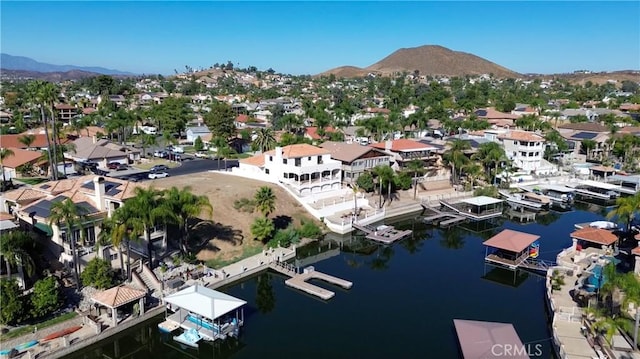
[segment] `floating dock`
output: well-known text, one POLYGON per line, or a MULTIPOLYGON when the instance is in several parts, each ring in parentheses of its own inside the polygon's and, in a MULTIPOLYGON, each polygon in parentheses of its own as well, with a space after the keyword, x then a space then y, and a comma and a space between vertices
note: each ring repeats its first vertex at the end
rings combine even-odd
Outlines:
POLYGON ((352 287, 353 283, 349 281, 316 271, 314 267, 311 266, 304 269, 302 273, 298 273, 294 267, 285 263, 272 263, 270 267, 278 272, 292 277, 284 282, 289 286, 320 298, 324 300, 328 300, 335 296, 335 293, 329 290, 317 286, 307 282, 308 280, 317 279, 348 289, 352 287))
POLYGON ((456 223, 466 221, 468 218, 452 213, 446 212, 442 212, 432 208, 427 208, 431 211, 435 212, 435 214, 423 218, 423 221, 428 224, 437 224, 441 227, 447 227, 456 223))
POLYGON ((397 230, 392 226, 383 225, 383 226, 374 227, 370 225, 361 225, 357 223, 353 223, 352 226, 357 229, 360 230, 366 234, 365 238, 386 244, 390 244, 407 236, 412 234, 412 230, 397 230))
POLYGON ((168 333, 170 333, 180 328, 180 324, 172 320, 168 319, 158 324, 158 328, 163 332, 168 333))

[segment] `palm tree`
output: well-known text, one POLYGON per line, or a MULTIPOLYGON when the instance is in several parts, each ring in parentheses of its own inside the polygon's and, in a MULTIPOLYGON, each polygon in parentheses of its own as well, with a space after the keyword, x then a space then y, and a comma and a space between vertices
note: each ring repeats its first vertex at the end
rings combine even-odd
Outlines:
POLYGON ((388 192, 387 201, 391 202, 390 201, 391 197, 391 188, 395 177, 395 173, 391 167, 387 165, 382 166, 377 166, 374 168, 374 172, 377 176, 380 184, 380 209, 382 206, 382 195, 381 195, 383 184, 386 183, 388 192))
POLYGON ((14 152, 10 149, 6 148, 0 148, 0 169, 2 172, 3 183, 7 182, 6 181, 6 178, 4 168, 4 160, 10 156, 14 156, 14 152))
POLYGON ((79 279, 79 263, 76 248, 76 243, 77 239, 75 235, 76 228, 79 229, 81 241, 84 241, 84 230, 83 225, 87 218, 88 213, 86 209, 77 205, 69 197, 65 200, 56 202, 52 204, 49 219, 49 225, 56 224, 59 229, 64 225, 67 239, 70 240, 74 266, 74 272, 77 288, 80 286, 79 279))
POLYGON ((407 165, 407 169, 413 172, 414 199, 415 200, 417 196, 417 194, 418 180, 417 182, 418 173, 422 173, 424 169, 424 164, 422 161, 418 160, 411 160, 407 165))
POLYGON ((224 142, 221 146, 217 147, 217 153, 219 157, 218 158, 222 157, 224 161, 224 170, 227 171, 227 165, 228 157, 235 153, 235 150, 228 145, 228 143, 224 142))
POLYGON ((204 195, 196 195, 191 192, 191 187, 187 187, 180 189, 173 187, 166 193, 166 198, 168 203, 176 217, 181 233, 179 247, 181 252, 187 252, 184 240, 188 240, 189 236, 189 227, 188 223, 190 219, 198 216, 204 211, 206 211, 209 219, 211 218, 213 209, 208 197, 204 195))
POLYGON ((127 229, 125 223, 118 221, 118 217, 117 213, 121 208, 117 208, 113 213, 111 218, 105 218, 102 223, 98 241, 105 243, 109 243, 115 247, 118 252, 118 255, 120 259, 120 267, 123 272, 124 270, 124 262, 122 254, 122 243, 126 236, 127 229))
POLYGON ((264 217, 260 217, 255 219, 250 229, 252 234, 255 238, 255 239, 259 240, 263 242, 270 238, 273 233, 275 229, 274 223, 270 218, 264 217))
POLYGON ((611 218, 616 217, 622 221, 626 224, 626 230, 628 234, 631 230, 631 226, 636 215, 636 214, 640 212, 640 193, 636 193, 635 195, 626 197, 619 197, 616 201, 616 208, 607 214, 607 218, 611 218))
POLYGON ((160 223, 176 222, 176 215, 171 209, 164 197, 164 191, 151 188, 146 189, 138 186, 134 191, 135 196, 127 201, 124 206, 130 212, 130 219, 136 222, 142 229, 146 243, 150 269, 153 270, 155 265, 153 258, 153 246, 151 240, 151 231, 154 226, 160 223))
POLYGON ((463 167, 464 174, 465 173, 468 180, 470 186, 470 190, 474 190, 473 189, 475 185, 476 181, 482 174, 483 173, 482 168, 479 164, 475 163, 470 163, 463 167))
POLYGON ((18 141, 23 144, 25 145, 26 149, 29 149, 35 140, 35 135, 31 134, 28 134, 18 137, 18 141))
POLYGON ((462 167, 468 160, 464 152, 471 148, 469 142, 459 139, 455 139, 448 143, 448 148, 445 152, 443 156, 446 162, 448 162, 451 167, 452 171, 453 183, 456 184, 458 180, 456 169, 462 167))
POLYGON ((256 139, 255 140, 257 146, 263 153, 272 149, 275 148, 277 142, 276 142, 273 130, 270 128, 262 128, 258 130, 256 139))
POLYGON ((58 142, 57 127, 55 119, 55 115, 56 111, 55 106, 55 102, 58 96, 58 90, 55 85, 49 82, 41 82, 38 93, 39 95, 39 101, 41 105, 41 111, 44 120, 45 117, 44 109, 47 104, 51 115, 49 123, 52 129, 51 138, 54 142, 49 141, 49 135, 47 123, 43 120, 48 144, 48 150, 51 154, 51 161, 50 166, 54 180, 58 180, 57 165, 57 155, 58 153, 57 148, 58 142))
POLYGON ((154 135, 146 134, 148 133, 144 133, 140 136, 139 140, 143 151, 142 153, 143 157, 146 157, 147 153, 146 152, 146 148, 149 147, 157 145, 156 137, 154 135))
POLYGON ((275 210, 275 204, 276 198, 271 187, 265 186, 261 186, 255 194, 254 198, 255 204, 255 208, 257 209, 266 217, 275 210))
POLYGON ((0 252, 3 256, 5 261, 8 277, 11 278, 11 266, 20 266, 26 269, 26 272, 29 277, 33 275, 35 267, 35 264, 33 259, 26 249, 27 245, 34 245, 34 240, 27 232, 19 231, 13 231, 0 236, 0 252))
POLYGON ((496 181, 498 166, 506 156, 503 147, 497 143, 493 142, 482 143, 478 148, 478 152, 472 156, 472 159, 478 160, 482 162, 486 170, 488 177, 495 186, 496 181), (494 167, 493 176, 491 176, 491 169, 492 165, 494 167))

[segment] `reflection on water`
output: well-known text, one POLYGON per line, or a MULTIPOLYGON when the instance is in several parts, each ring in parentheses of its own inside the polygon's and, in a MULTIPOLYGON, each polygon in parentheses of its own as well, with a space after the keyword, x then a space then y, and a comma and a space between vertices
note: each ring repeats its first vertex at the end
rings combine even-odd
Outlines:
MULTIPOLYGON (((544 282, 534 275, 523 272, 514 272, 485 265, 483 241, 506 228, 540 235, 540 259, 553 260, 560 250, 571 245, 569 234, 574 230, 573 224, 603 219, 599 213, 575 210, 564 214, 541 214, 536 222, 525 225, 503 219, 487 223, 469 223, 445 229, 435 228, 425 224, 415 214, 394 220, 393 224, 400 229, 413 229, 413 235, 392 245, 384 245, 366 239, 360 235, 327 235, 324 240, 299 249, 294 263, 301 268, 312 265, 322 272, 352 281, 355 285, 349 290, 342 290, 324 282, 313 283, 341 294, 326 302, 306 295, 284 284, 285 276, 273 273, 263 273, 221 290, 248 302, 244 310, 245 324, 237 340, 201 344, 198 349, 183 348, 169 336, 162 336, 157 328, 159 317, 105 340, 70 357, 75 358, 254 358, 382 358, 408 357, 451 358, 459 357, 458 344, 452 325, 453 318, 513 323, 523 342, 530 342, 549 337, 543 294, 544 282)), ((549 341, 543 342, 545 357, 551 357, 549 341)))

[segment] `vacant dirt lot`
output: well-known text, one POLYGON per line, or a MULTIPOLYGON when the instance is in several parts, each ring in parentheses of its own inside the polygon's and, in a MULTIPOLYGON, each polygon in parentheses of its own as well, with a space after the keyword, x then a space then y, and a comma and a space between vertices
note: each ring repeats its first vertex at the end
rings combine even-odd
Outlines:
POLYGON ((180 188, 187 186, 191 187, 193 194, 207 195, 213 207, 213 215, 210 221, 206 221, 206 215, 200 217, 205 220, 194 223, 191 232, 196 234, 204 241, 197 255, 198 259, 206 261, 212 259, 227 260, 241 255, 247 247, 255 247, 257 243, 253 238, 250 231, 251 222, 260 215, 257 211, 252 213, 234 209, 234 201, 244 198, 252 199, 257 189, 264 185, 272 188, 276 197, 276 211, 269 217, 275 220, 276 228, 284 228, 291 222, 299 226, 301 219, 308 220, 313 219, 295 199, 278 186, 262 182, 229 175, 207 172, 185 176, 170 177, 154 180, 152 186, 167 189, 174 186, 180 188))

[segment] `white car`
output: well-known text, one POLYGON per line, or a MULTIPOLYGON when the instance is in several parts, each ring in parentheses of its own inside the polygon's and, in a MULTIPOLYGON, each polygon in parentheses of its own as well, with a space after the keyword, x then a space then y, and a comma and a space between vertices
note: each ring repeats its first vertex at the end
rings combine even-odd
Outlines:
POLYGON ((149 179, 164 178, 169 176, 170 175, 166 172, 151 172, 153 173, 149 173, 148 176, 149 179))
POLYGON ((211 157, 205 152, 196 152, 194 155, 195 157, 200 158, 207 158, 211 157))

